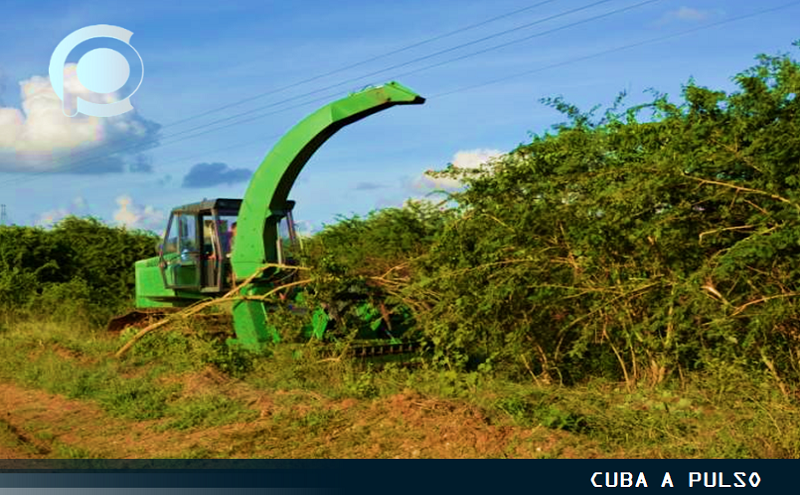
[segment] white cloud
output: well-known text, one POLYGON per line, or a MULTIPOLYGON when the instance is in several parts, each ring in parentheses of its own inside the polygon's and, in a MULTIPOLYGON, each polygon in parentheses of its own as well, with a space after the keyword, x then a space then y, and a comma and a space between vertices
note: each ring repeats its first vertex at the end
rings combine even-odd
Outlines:
POLYGON ((470 151, 461 151, 456 153, 452 162, 456 168, 476 168, 484 164, 491 159, 501 156, 503 152, 493 149, 477 149, 470 151))
MULTIPOLYGON (((96 94, 84 88, 77 77, 76 64, 67 64, 65 68, 64 85, 66 108, 62 108, 62 102, 53 90, 48 77, 36 76, 20 82, 22 109, 5 107, 0 109, 0 171, 36 172, 61 170, 71 159, 81 167, 77 172, 94 173, 113 171, 122 172, 125 166, 120 157, 110 158, 105 155, 115 150, 110 144, 118 144, 117 150, 153 138, 159 126, 137 116, 135 111, 113 117, 103 118, 80 115, 70 118, 63 113, 74 114, 77 97, 100 104, 119 100, 118 94, 96 94), (96 150, 102 147, 99 160, 94 153, 88 155, 87 150, 96 150)), ((129 149, 125 154, 135 156, 138 152, 129 149)))
MULTIPOLYGON (((461 169, 469 169, 478 168, 490 161, 503 155, 502 151, 494 149, 477 149, 471 150, 460 151, 455 154, 451 162, 454 168, 461 169)), ((462 186, 458 180, 449 178, 436 178, 424 175, 414 182, 414 189, 456 189, 462 186)))
POLYGON ((311 237, 317 230, 313 224, 309 221, 305 220, 295 221, 294 226, 298 237, 305 237, 303 238, 311 237))
POLYGON ((85 199, 79 196, 73 199, 73 200, 69 206, 56 208, 42 213, 34 220, 34 225, 42 227, 51 227, 66 217, 72 215, 80 217, 89 214, 88 205, 85 199))
POLYGON ((141 206, 136 204, 129 195, 124 195, 117 198, 118 209, 114 211, 113 219, 118 225, 126 227, 130 229, 146 229, 159 231, 163 228, 166 215, 162 210, 159 210, 150 205, 141 206))
POLYGON ((661 18, 660 23, 662 24, 675 21, 690 22, 699 22, 707 20, 717 16, 725 15, 723 11, 718 9, 714 10, 702 10, 689 7, 683 6, 677 9, 669 11, 661 18))
POLYGON ((50 210, 39 215, 39 216, 35 222, 36 226, 44 227, 48 227, 52 226, 71 214, 69 210, 65 208, 60 208, 56 209, 50 210))

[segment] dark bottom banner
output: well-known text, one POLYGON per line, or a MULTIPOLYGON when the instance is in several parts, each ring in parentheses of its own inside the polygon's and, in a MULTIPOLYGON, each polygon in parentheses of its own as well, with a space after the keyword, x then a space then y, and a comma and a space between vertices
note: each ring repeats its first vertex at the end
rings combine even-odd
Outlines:
POLYGON ((0 461, 0 495, 209 495, 220 493, 239 495, 306 495, 375 493, 412 495, 435 494, 540 493, 552 490, 587 493, 620 489, 660 491, 664 493, 679 493, 725 489, 758 491, 764 493, 797 493, 800 462, 783 460, 455 460, 354 460, 260 461, 254 460, 166 461, 0 461))

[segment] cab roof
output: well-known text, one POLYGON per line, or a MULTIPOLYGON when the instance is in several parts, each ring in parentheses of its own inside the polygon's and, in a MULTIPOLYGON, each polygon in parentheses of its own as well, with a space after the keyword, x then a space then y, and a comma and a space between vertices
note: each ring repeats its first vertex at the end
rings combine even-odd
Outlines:
POLYGON ((213 209, 224 211, 234 211, 238 212, 241 206, 242 200, 240 199, 226 199, 218 198, 216 199, 207 199, 200 202, 180 206, 173 209, 172 213, 198 214, 205 212, 209 212, 213 209))
MULTIPOLYGON (((184 214, 199 214, 209 212, 213 209, 228 212, 234 211, 238 213, 243 200, 239 199, 226 199, 219 198, 215 199, 207 199, 197 203, 188 204, 177 207, 172 210, 173 214, 179 213, 184 214)), ((286 205, 286 211, 291 211, 295 205, 295 201, 287 200, 286 205)))

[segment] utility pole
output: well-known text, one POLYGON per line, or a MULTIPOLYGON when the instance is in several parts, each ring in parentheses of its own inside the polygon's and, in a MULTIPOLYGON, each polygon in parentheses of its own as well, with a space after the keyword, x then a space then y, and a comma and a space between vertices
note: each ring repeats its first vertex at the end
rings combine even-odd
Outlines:
POLYGON ((0 225, 6 225, 8 220, 6 210, 6 206, 7 205, 4 204, 0 205, 0 225))

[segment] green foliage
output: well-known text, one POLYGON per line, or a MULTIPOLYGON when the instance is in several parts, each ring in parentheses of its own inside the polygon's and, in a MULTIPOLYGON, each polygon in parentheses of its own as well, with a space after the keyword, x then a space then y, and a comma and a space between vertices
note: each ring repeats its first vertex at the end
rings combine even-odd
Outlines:
POLYGON ((369 370, 345 374, 345 387, 349 394, 358 398, 373 398, 379 395, 379 390, 375 383, 375 374, 370 370, 369 370))
POLYGON ((750 370, 766 371, 784 392, 800 378, 800 288, 797 284, 800 262, 800 103, 800 65, 788 56, 759 56, 755 66, 734 77, 739 89, 729 94, 688 82, 678 103, 656 92, 652 103, 623 108, 624 94, 599 119, 556 97, 543 101, 564 113, 568 120, 480 169, 458 169, 452 166, 433 175, 461 180, 466 187, 450 196, 454 208, 407 207, 344 220, 322 232, 314 241, 318 292, 334 298, 352 290, 373 304, 409 310, 412 324, 433 345, 433 362, 448 369, 467 368, 491 358, 493 369, 518 378, 532 375, 539 381, 572 383, 593 377, 657 383, 680 370, 704 369, 716 361, 742 364, 750 370))
POLYGON ((213 365, 223 372, 234 377, 242 377, 252 370, 254 366, 254 361, 259 355, 240 348, 230 347, 220 342, 215 342, 212 347, 212 351, 204 362, 213 365))
POLYGON ((178 387, 162 387, 156 386, 147 379, 131 379, 117 382, 114 387, 108 389, 98 396, 98 400, 102 406, 112 414, 125 418, 136 420, 158 419, 166 415, 168 408, 167 402, 176 395, 178 387))
POLYGON ((171 404, 169 413, 176 418, 159 426, 159 430, 175 429, 183 430, 200 426, 205 427, 217 426, 238 421, 242 422, 251 421, 257 417, 257 413, 244 407, 242 404, 224 396, 209 394, 198 398, 181 400, 171 404))
POLYGON ((12 226, 0 226, 0 311, 7 315, 50 315, 57 319, 69 319, 88 320, 96 323, 103 322, 122 306, 129 304, 135 289, 133 265, 135 261, 155 255, 156 240, 153 234, 110 227, 95 219, 68 217, 49 230, 39 228, 12 226))
POLYGON ((55 455, 54 457, 58 459, 99 459, 103 457, 89 450, 64 444, 55 440, 54 445, 55 455))
POLYGON ((404 208, 390 208, 371 212, 365 219, 355 215, 351 218, 339 217, 337 223, 327 226, 312 238, 308 249, 313 260, 322 267, 327 267, 332 273, 355 273, 363 275, 379 275, 426 252, 449 219, 451 212, 439 208, 429 202, 417 201, 409 201, 404 208))
POLYGON ((69 398, 95 401, 108 413, 116 417, 139 421, 165 418, 159 429, 186 429, 198 426, 212 426, 253 419, 253 413, 241 403, 227 397, 214 395, 208 389, 198 396, 184 394, 182 383, 176 383, 176 376, 198 376, 212 366, 233 376, 240 376, 244 369, 250 369, 252 356, 243 357, 235 351, 214 340, 195 335, 191 337, 175 332, 156 333, 143 338, 140 345, 134 348, 123 363, 113 357, 113 351, 119 347, 119 342, 93 332, 91 328, 29 322, 18 325, 0 340, 0 379, 16 382, 29 387, 43 389, 69 398))
POLYGON ((385 338, 400 338, 414 326, 414 319, 406 298, 399 291, 396 283, 409 280, 414 276, 412 261, 427 253, 452 217, 452 212, 425 201, 410 201, 402 208, 390 208, 370 213, 367 217, 340 218, 337 224, 327 226, 308 242, 306 262, 313 270, 314 282, 309 288, 308 301, 325 304, 334 319, 339 334, 328 333, 332 337, 385 338))
POLYGON ((558 394, 548 394, 534 393, 526 396, 514 395, 505 397, 497 402, 496 407, 511 416, 516 423, 526 426, 538 424, 548 428, 579 433, 584 433, 590 430, 590 420, 582 414, 570 411, 562 404, 558 404, 561 400, 558 394))
MULTIPOLYGON (((252 371, 257 360, 261 355, 241 348, 228 346, 218 338, 204 334, 201 324, 196 324, 194 329, 184 328, 185 332, 175 331, 150 333, 137 342, 126 358, 126 363, 133 368, 145 366, 154 367, 169 372, 185 372, 201 370, 210 366, 231 377, 239 378, 252 371)), ((124 331, 117 346, 131 339, 139 331, 132 327, 124 331)))

